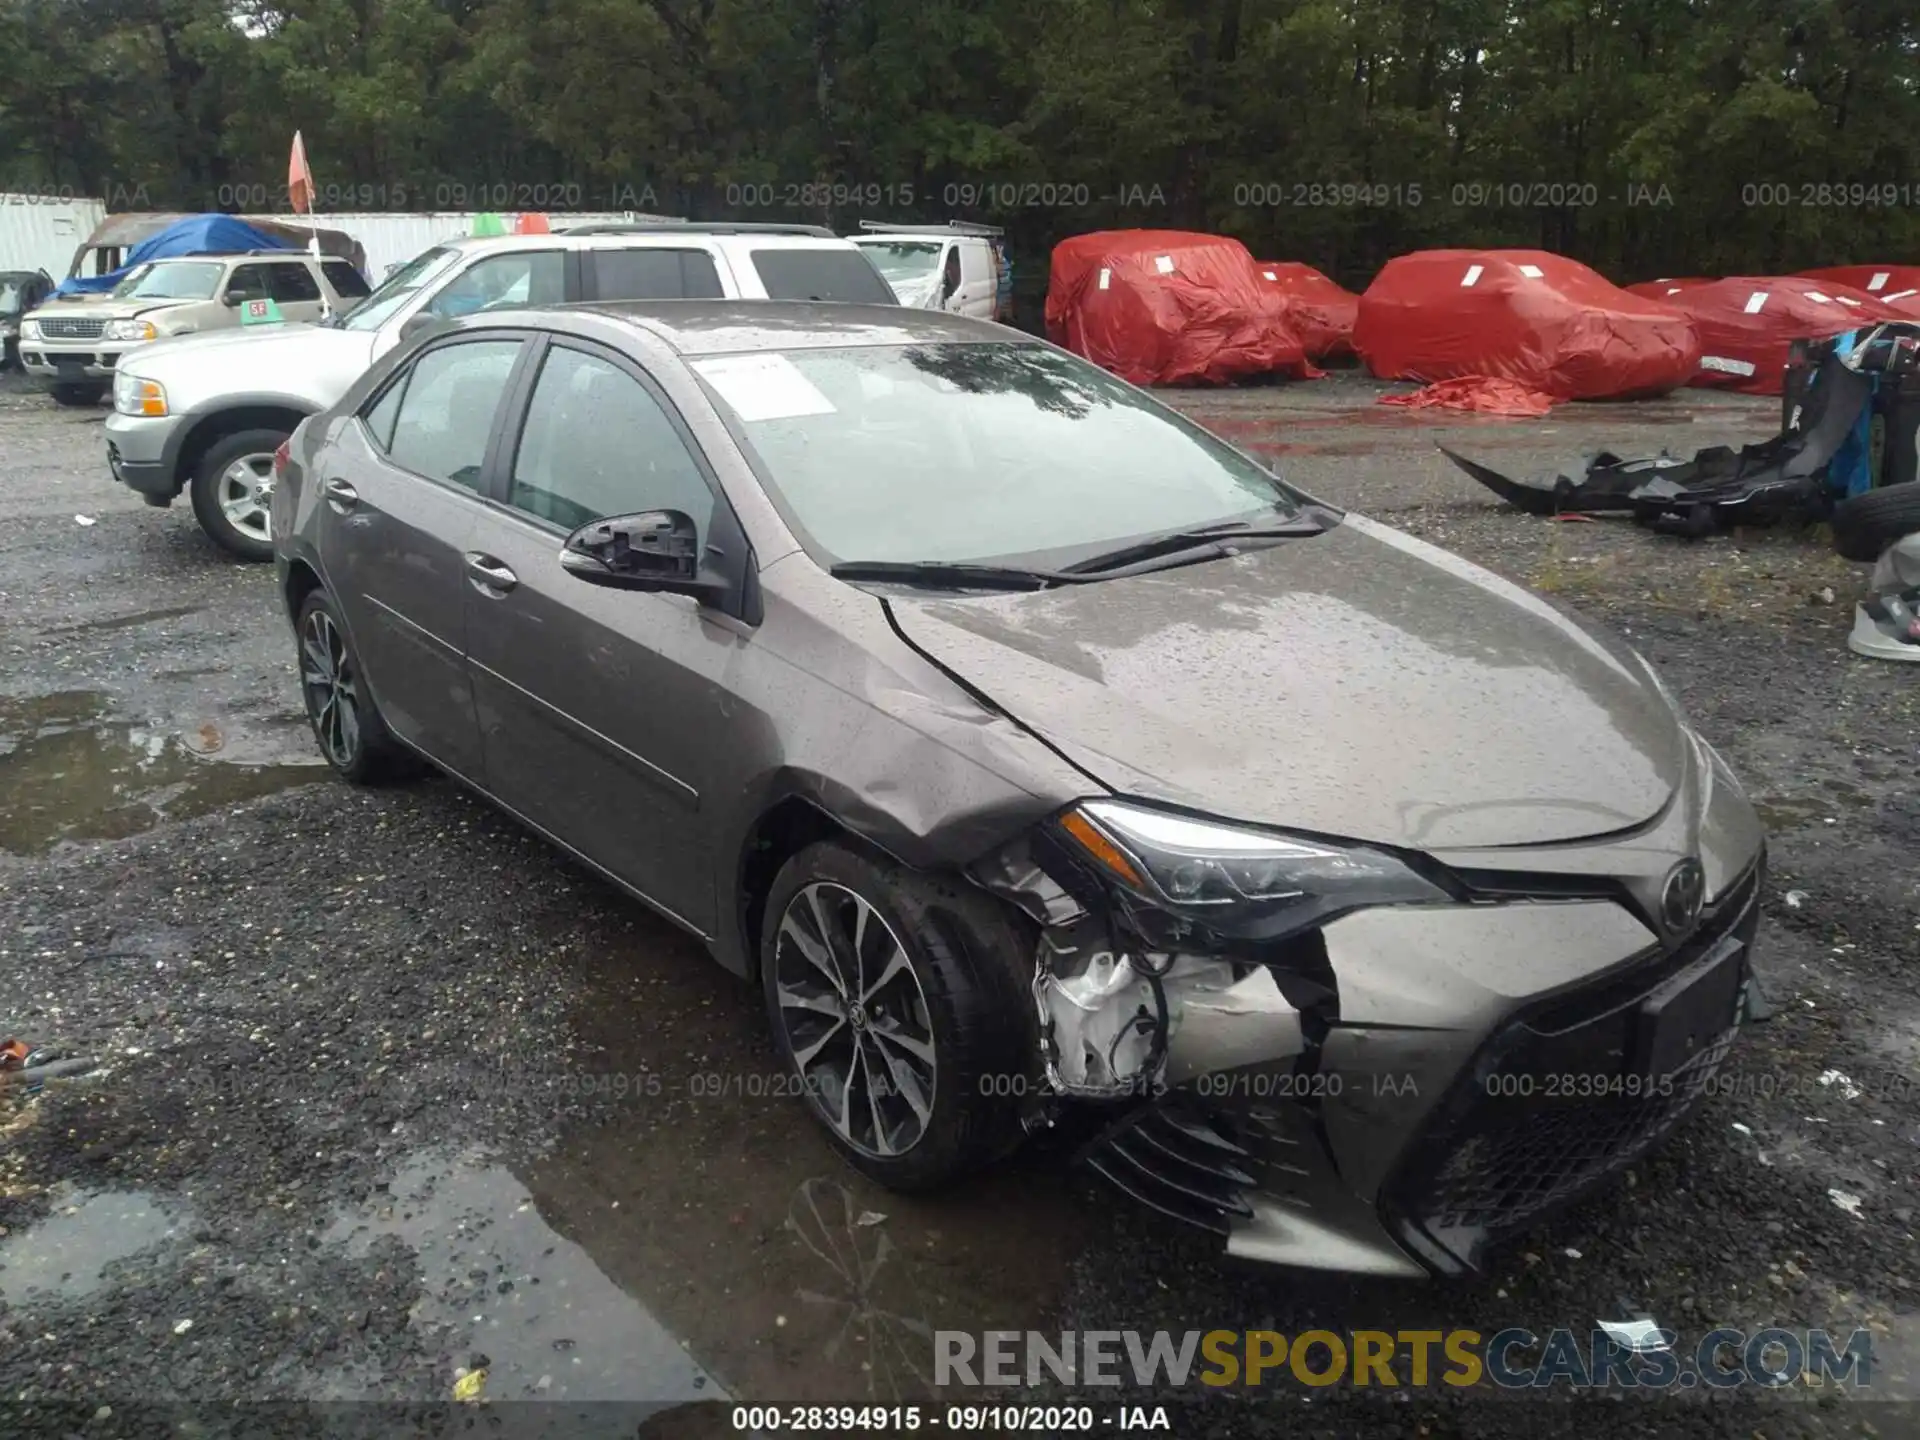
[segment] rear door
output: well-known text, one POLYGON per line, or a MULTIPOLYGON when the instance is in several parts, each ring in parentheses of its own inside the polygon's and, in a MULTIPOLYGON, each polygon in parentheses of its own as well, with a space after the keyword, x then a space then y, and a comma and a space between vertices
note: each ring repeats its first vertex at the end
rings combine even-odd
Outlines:
POLYGON ((477 782, 484 768, 465 657, 466 554, 482 503, 479 497, 487 457, 526 336, 512 331, 452 337, 425 350, 364 406, 358 418, 323 455, 319 552, 329 585, 340 604, 369 686, 389 727, 452 772, 477 782))
POLYGON ((367 280, 351 262, 337 258, 327 258, 321 262, 322 279, 330 294, 331 302, 338 311, 346 312, 371 293, 371 288, 367 280))
POLYGON ((986 239, 968 237, 956 242, 961 256, 961 285, 957 302, 950 304, 949 308, 964 315, 990 320, 995 317, 998 286, 998 274, 993 250, 986 239))
POLYGON ((583 298, 594 300, 719 299, 738 293, 730 273, 723 276, 717 256, 704 249, 659 246, 597 247, 582 252, 583 298))
POLYGON ((570 338, 553 340, 539 363, 516 444, 503 448, 498 501, 472 531, 466 634, 490 791, 513 809, 703 935, 713 933, 715 908, 710 854, 698 813, 721 758, 713 741, 728 725, 721 682, 740 637, 689 598, 596 587, 565 574, 558 557, 566 534, 596 518, 666 507, 688 513, 706 542, 719 500, 710 472, 678 414, 644 372, 623 356, 570 338))
POLYGON ((266 267, 269 293, 284 320, 291 322, 313 321, 322 318, 322 296, 318 281, 307 263, 299 260, 271 261, 266 267))

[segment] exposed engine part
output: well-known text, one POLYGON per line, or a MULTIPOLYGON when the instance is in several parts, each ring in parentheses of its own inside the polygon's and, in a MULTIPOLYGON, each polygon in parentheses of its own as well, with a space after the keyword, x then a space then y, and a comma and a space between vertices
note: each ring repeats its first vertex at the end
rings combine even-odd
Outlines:
POLYGON ((1186 1047, 1174 1079, 1222 1066, 1212 1047, 1224 1044, 1228 1064, 1245 1063, 1235 1057, 1266 1059, 1298 1052, 1302 1045, 1297 1012, 1282 998, 1270 972, 1219 959, 1117 950, 1103 933, 1076 945, 1074 933, 1049 932, 1043 939, 1033 980, 1049 1082, 1060 1092, 1085 1098, 1110 1099, 1150 1093, 1169 1079, 1168 1056, 1190 1023, 1201 1037, 1200 1051, 1186 1047))

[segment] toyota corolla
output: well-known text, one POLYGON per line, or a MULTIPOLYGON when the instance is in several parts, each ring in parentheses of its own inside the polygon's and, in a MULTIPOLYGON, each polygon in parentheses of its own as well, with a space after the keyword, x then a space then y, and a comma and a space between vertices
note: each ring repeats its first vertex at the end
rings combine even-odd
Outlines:
POLYGON ((1395 530, 1318 502, 1150 397, 1064 351, 987 322, 892 308, 683 301, 497 313, 451 324, 391 353, 282 449, 271 524, 304 697, 321 752, 346 779, 369 783, 429 760, 694 935, 761 990, 776 1041, 824 1132, 852 1165, 896 1188, 934 1187, 996 1160, 1069 1111, 1093 1119, 1086 1161, 1135 1200, 1217 1233, 1235 1256, 1405 1277, 1476 1270, 1488 1244, 1601 1183, 1667 1135, 1705 1090, 1747 1013, 1764 837, 1738 782, 1635 650, 1522 588, 1395 530))

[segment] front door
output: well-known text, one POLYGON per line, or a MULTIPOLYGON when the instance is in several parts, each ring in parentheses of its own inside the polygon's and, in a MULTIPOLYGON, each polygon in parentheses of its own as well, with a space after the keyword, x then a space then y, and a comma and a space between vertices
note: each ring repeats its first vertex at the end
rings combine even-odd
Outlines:
POLYGON ((707 538, 717 494, 676 413, 629 361, 581 342, 552 343, 540 365, 516 448, 503 461, 504 505, 488 510, 471 533, 466 635, 489 788, 502 801, 702 934, 713 932, 716 901, 700 811, 715 765, 713 741, 726 722, 720 681, 741 638, 689 598, 595 587, 565 573, 558 560, 566 534, 596 518, 670 507, 687 513, 707 538))
POLYGON ((466 554, 481 503, 477 496, 487 450, 523 338, 485 335, 458 338, 425 350, 370 402, 327 457, 328 467, 308 480, 321 491, 320 556, 376 702, 390 729, 451 771, 477 782, 484 768, 465 655, 466 554))

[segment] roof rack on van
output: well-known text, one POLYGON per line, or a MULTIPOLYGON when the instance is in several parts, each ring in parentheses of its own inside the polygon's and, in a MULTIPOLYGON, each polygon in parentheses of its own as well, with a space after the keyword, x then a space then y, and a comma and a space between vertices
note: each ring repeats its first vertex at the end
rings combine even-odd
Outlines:
POLYGON ((998 237, 1004 233, 1001 227, 959 220, 951 220, 943 223, 931 224, 894 224, 870 221, 860 221, 860 230, 870 233, 934 234, 953 234, 998 237))
POLYGON ((663 220, 651 222, 603 222, 563 227, 557 233, 577 235, 603 235, 691 233, 721 235, 736 234, 775 234, 840 239, 827 227, 802 224, 770 223, 700 222, 684 220, 663 220))

